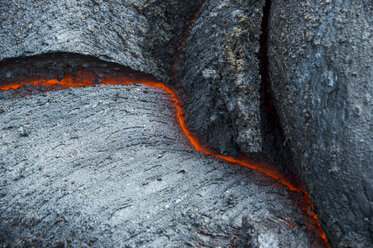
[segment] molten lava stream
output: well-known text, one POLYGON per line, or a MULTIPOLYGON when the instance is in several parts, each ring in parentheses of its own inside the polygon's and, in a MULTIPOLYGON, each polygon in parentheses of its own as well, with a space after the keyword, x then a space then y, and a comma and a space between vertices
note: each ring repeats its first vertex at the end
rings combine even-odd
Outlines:
MULTIPOLYGON (((111 78, 106 78, 98 84, 110 84, 121 85, 135 83, 147 85, 147 86, 160 88, 168 93, 176 110, 176 116, 182 130, 192 145, 195 149, 204 153, 226 161, 251 168, 275 179, 285 187, 292 191, 299 192, 303 194, 302 205, 302 210, 308 214, 308 217, 304 220, 308 230, 315 232, 322 239, 325 246, 330 247, 329 243, 327 241, 324 233, 317 219, 317 215, 315 214, 313 205, 305 189, 294 185, 279 172, 276 168, 264 165, 265 164, 255 164, 250 162, 242 154, 237 158, 214 153, 201 145, 198 140, 187 128, 183 116, 183 111, 174 91, 164 84, 165 83, 150 80, 144 77, 133 79, 127 76, 119 76, 111 78)), ((45 92, 52 90, 54 85, 58 85, 63 88, 97 85, 90 79, 97 78, 96 74, 89 71, 78 71, 77 76, 65 75, 60 81, 56 79, 38 79, 20 82, 16 82, 0 83, 0 90, 4 90, 17 89, 23 85, 31 85, 42 86, 46 87, 45 92)))

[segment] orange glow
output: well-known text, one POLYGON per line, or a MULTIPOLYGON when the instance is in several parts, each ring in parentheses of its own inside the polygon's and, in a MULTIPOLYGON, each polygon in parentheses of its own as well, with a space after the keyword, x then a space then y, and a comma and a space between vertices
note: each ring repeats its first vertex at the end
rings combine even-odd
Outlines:
MULTIPOLYGON (((183 115, 183 110, 175 93, 167 86, 161 82, 149 80, 145 77, 141 78, 133 79, 127 76, 117 76, 119 77, 107 78, 100 82, 99 84, 112 85, 112 84, 119 85, 135 83, 146 85, 146 86, 160 88, 169 94, 170 99, 171 99, 176 110, 176 117, 183 132, 191 144, 195 149, 204 153, 205 154, 216 157, 228 162, 238 164, 255 170, 275 179, 285 187, 292 191, 298 192, 302 193, 303 199, 302 198, 303 203, 302 210, 308 214, 308 215, 304 221, 308 229, 318 234, 327 248, 331 247, 327 241, 324 233, 317 219, 317 215, 315 214, 313 205, 305 189, 294 185, 279 172, 275 167, 258 163, 258 164, 251 163, 245 156, 241 155, 237 158, 214 153, 209 150, 200 144, 198 140, 188 129, 185 123, 183 115)), ((96 78, 96 74, 89 71, 78 71, 76 78, 71 75, 66 75, 59 81, 56 79, 36 79, 28 81, 3 83, 0 83, 0 90, 5 90, 16 89, 23 85, 38 85, 48 87, 55 85, 59 85, 64 88, 71 87, 91 86, 96 84, 91 81, 91 79, 96 78)), ((283 219, 292 229, 295 226, 287 220, 283 219)), ((47 88, 46 91, 50 91, 47 88)))

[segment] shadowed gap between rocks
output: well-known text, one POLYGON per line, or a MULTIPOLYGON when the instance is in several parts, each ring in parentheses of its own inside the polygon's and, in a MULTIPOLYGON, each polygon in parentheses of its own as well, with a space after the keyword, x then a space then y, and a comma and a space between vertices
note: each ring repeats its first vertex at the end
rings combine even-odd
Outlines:
POLYGON ((258 54, 260 78, 261 78, 260 89, 261 102, 260 106, 261 122, 261 128, 263 129, 264 143, 263 151, 265 155, 263 156, 267 157, 280 168, 287 177, 297 185, 302 185, 300 175, 296 168, 288 145, 285 139, 277 111, 272 100, 271 85, 271 80, 269 74, 269 63, 270 63, 267 52, 268 52, 268 39, 269 19, 271 12, 271 0, 266 0, 263 9, 263 15, 261 27, 262 32, 259 41, 260 45, 260 49, 258 54))

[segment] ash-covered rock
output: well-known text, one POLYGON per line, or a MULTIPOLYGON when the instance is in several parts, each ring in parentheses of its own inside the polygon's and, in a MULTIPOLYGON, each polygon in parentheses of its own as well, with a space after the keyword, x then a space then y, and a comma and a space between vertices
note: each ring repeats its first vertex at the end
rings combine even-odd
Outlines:
POLYGON ((373 218, 373 130, 373 107, 372 103, 373 81, 373 2, 364 0, 350 1, 296 1, 281 0, 272 2, 269 35, 269 49, 271 84, 274 101, 287 142, 291 148, 293 157, 314 204, 321 224, 328 238, 334 247, 373 247, 373 218))
POLYGON ((180 54, 176 68, 178 72, 176 86, 182 88, 186 96, 186 111, 188 115, 187 122, 194 133, 217 151, 224 154, 237 155, 240 151, 249 154, 262 152, 263 144, 263 136, 261 132, 260 103, 260 96, 259 92, 260 84, 258 55, 259 49, 259 39, 261 31, 262 12, 264 1, 235 1, 211 0, 204 4, 198 16, 191 27, 180 54))
POLYGON ((74 88, 14 99, 0 100, 1 117, 0 130, 0 246, 45 246, 68 245, 74 247, 183 247, 187 246, 228 247, 239 242, 242 216, 249 216, 252 225, 262 236, 275 236, 280 247, 309 247, 318 238, 304 228, 299 208, 290 199, 289 192, 283 188, 269 185, 273 184, 273 180, 247 168, 217 160, 192 149, 177 124, 172 103, 167 94, 161 90, 140 85, 100 85, 102 86, 74 88), (28 136, 18 135, 21 127, 27 127, 28 136), (291 228, 283 222, 281 218, 286 218, 297 227, 291 228))

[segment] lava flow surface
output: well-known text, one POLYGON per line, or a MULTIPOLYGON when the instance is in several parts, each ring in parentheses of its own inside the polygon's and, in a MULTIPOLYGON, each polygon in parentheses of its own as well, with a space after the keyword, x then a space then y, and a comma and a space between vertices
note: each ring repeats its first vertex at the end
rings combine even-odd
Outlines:
MULTIPOLYGON (((324 233, 317 219, 317 215, 315 214, 313 205, 305 189, 301 186, 296 186, 286 178, 273 166, 262 163, 252 163, 243 155, 241 155, 237 158, 214 153, 205 147, 201 145, 197 138, 190 132, 185 123, 184 118, 184 112, 178 99, 174 91, 163 83, 154 80, 150 80, 144 77, 133 79, 127 76, 107 77, 98 84, 111 85, 122 85, 135 83, 142 84, 147 86, 160 88, 169 94, 169 96, 172 101, 176 111, 176 117, 183 132, 188 139, 191 145, 197 150, 214 157, 236 164, 248 167, 275 179, 278 183, 292 191, 300 193, 302 196, 302 209, 306 214, 304 222, 308 229, 318 234, 326 247, 330 247, 327 241, 324 233)), ((56 89, 61 89, 71 87, 92 86, 97 84, 94 79, 98 77, 93 71, 81 70, 75 76, 69 75, 65 75, 61 80, 55 79, 47 79, 39 78, 37 79, 14 82, 0 83, 0 90, 6 90, 17 89, 24 85, 32 85, 41 87, 43 92, 52 91, 56 89)))

